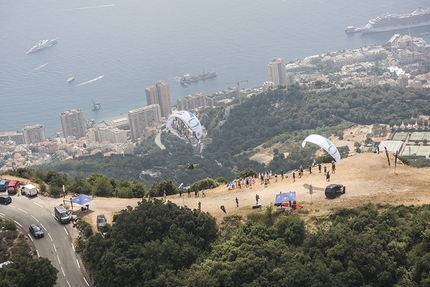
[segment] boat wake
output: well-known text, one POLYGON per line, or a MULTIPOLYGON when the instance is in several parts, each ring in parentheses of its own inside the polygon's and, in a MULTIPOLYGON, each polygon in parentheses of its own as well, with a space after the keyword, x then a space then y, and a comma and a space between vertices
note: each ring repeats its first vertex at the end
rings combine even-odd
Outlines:
POLYGON ((78 8, 70 9, 65 10, 65 11, 78 10, 92 9, 99 8, 112 7, 116 5, 113 4, 106 4, 106 5, 90 6, 86 7, 82 7, 78 8))
POLYGON ((44 63, 46 64, 43 64, 33 69, 33 71, 36 71, 46 66, 48 63, 44 63))
POLYGON ((91 80, 78 84, 77 87, 91 83, 96 81, 104 77, 104 75, 103 75, 101 76, 100 76, 91 80))

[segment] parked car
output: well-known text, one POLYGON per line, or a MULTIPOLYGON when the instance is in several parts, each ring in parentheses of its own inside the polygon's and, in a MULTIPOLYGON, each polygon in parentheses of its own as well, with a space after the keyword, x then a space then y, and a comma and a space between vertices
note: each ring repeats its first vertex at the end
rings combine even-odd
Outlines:
POLYGON ((0 204, 10 204, 12 202, 12 198, 8 195, 4 194, 5 195, 0 195, 0 204))
POLYGON ((104 214, 100 214, 98 215, 97 216, 97 227, 100 231, 101 228, 107 224, 107 222, 106 218, 104 214))
POLYGON ((44 233, 42 229, 35 223, 34 223, 30 225, 29 230, 30 233, 33 234, 33 235, 36 239, 44 237, 44 233))
POLYGON ((344 185, 338 184, 331 184, 327 186, 325 190, 325 196, 328 198, 336 198, 338 195, 346 193, 345 192, 346 187, 344 185))

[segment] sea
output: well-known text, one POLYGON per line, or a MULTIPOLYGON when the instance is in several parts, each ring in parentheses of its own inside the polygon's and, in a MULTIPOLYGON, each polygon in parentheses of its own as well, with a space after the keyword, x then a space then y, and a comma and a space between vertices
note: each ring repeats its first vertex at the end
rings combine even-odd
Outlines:
MULTIPOLYGON (((395 32, 347 35, 344 31, 347 25, 364 26, 370 19, 387 12, 399 14, 409 13, 419 7, 429 7, 429 0, 363 0, 359 1, 343 0, 178 0, 20 0, 16 1, 0 0, 0 97, 1 103, 0 132, 18 131, 27 126, 43 123, 47 138, 61 133, 60 113, 72 109, 82 109, 85 119, 93 119, 97 123, 107 118, 124 114, 130 110, 146 105, 145 88, 160 80, 169 84, 172 105, 176 104, 178 99, 201 92, 208 95, 230 88, 252 88, 261 86, 266 80, 266 64, 276 57, 285 58, 286 62, 328 52, 361 47, 365 45, 386 43, 395 32), (194 75, 208 71, 217 71, 217 77, 183 86, 179 82, 181 76, 186 73, 194 75), (57 44, 30 54, 25 53, 40 40, 57 38, 57 44), (101 103, 101 110, 92 111, 93 101, 101 103), (72 76, 76 78, 67 85, 66 80, 72 76)), ((430 44, 429 26, 400 32, 420 37, 430 44)))

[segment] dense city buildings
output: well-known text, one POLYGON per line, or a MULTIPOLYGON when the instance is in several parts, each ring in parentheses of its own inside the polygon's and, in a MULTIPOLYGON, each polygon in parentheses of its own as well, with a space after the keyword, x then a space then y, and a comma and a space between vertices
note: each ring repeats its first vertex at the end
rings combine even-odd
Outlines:
POLYGON ((196 94, 190 95, 189 96, 177 100, 177 109, 180 110, 193 110, 198 109, 203 107, 207 107, 207 99, 204 93, 200 93, 196 94))
POLYGON ((168 84, 163 81, 157 81, 154 86, 152 86, 145 88, 145 91, 147 103, 148 106, 153 104, 157 104, 160 106, 161 116, 161 117, 166 118, 172 113, 171 100, 170 96, 170 92, 168 84))
POLYGON ((286 85, 288 84, 287 80, 286 69, 285 59, 283 58, 277 58, 273 60, 266 66, 267 78, 268 82, 272 82, 277 86, 282 85, 286 85))
POLYGON ((79 109, 74 109, 61 113, 60 116, 62 127, 64 138, 73 137, 78 138, 86 136, 85 120, 84 119, 83 112, 79 109))
POLYGON ((40 124, 36 125, 26 127, 22 130, 25 144, 33 144, 45 141, 46 139, 44 125, 40 124))
POLYGON ((128 117, 129 121, 131 138, 133 141, 137 141, 141 136, 146 127, 153 127, 157 125, 157 124, 161 122, 161 110, 159 104, 152 104, 147 106, 131 110, 128 113, 128 117))

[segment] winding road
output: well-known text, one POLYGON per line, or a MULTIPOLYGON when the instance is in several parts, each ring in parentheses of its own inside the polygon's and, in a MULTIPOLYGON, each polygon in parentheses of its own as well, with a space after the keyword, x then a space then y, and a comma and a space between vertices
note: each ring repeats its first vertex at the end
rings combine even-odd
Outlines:
POLYGON ((37 197, 29 198, 25 196, 16 196, 12 196, 12 203, 8 205, 0 205, 0 216, 15 222, 27 235, 29 239, 33 241, 36 250, 37 256, 49 259, 54 267, 59 271, 56 287, 91 286, 91 282, 88 275, 83 267, 74 247, 71 232, 75 232, 70 224, 62 225, 54 216, 54 207, 58 203, 49 198, 41 197, 37 197), (30 233, 28 229, 31 223, 36 223, 43 229, 45 236, 40 239, 35 239, 30 233))

